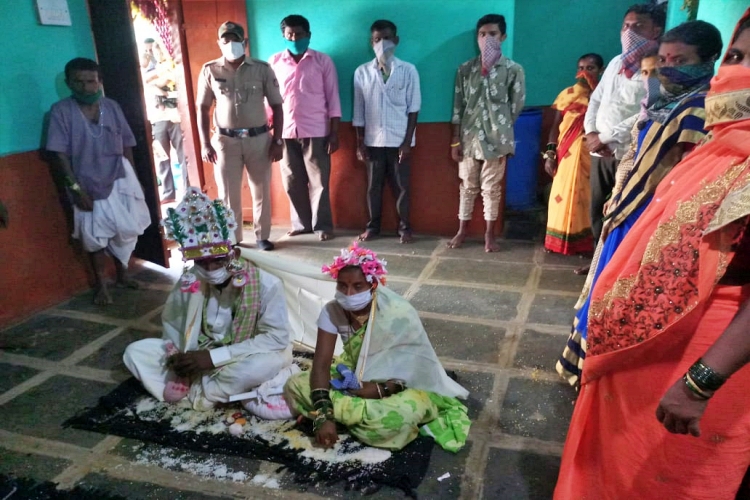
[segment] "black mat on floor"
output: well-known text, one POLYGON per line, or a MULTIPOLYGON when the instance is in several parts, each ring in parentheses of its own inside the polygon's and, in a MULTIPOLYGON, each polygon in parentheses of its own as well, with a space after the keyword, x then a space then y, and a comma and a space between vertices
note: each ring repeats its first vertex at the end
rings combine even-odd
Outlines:
POLYGON ((117 495, 111 495, 106 492, 99 489, 81 487, 79 486, 69 490, 58 490, 55 483, 48 481, 38 481, 30 478, 9 476, 0 473, 0 499, 6 500, 128 500, 127 498, 117 495))
MULTIPOLYGON (((299 425, 290 421, 277 422, 260 421, 247 414, 247 428, 264 429, 263 433, 246 432, 242 437, 235 437, 222 429, 223 414, 234 409, 219 409, 201 413, 188 409, 181 409, 176 416, 175 411, 163 409, 175 407, 154 400, 136 379, 132 378, 124 382, 109 394, 101 398, 97 406, 86 410, 65 422, 65 426, 151 442, 166 446, 196 451, 239 456, 273 462, 293 473, 296 482, 307 484, 333 484, 344 481, 346 489, 353 489, 368 493, 376 491, 385 485, 402 489, 407 495, 416 496, 414 491, 426 474, 434 444, 431 438, 420 436, 401 451, 391 453, 389 457, 381 461, 371 459, 383 455, 383 451, 365 446, 348 436, 344 437, 335 452, 325 453, 305 447, 299 449, 299 443, 308 443, 312 432, 311 422, 299 425), (177 430, 196 418, 203 419, 195 430, 177 430), (145 406, 149 411, 142 411, 145 406)), ((238 404, 236 410, 245 413, 238 404)))

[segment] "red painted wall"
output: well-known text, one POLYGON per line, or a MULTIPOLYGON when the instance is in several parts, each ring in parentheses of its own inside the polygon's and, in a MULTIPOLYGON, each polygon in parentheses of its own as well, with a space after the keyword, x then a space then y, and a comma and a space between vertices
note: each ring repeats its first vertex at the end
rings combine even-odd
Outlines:
POLYGON ((0 328, 41 309, 48 307, 68 298, 90 287, 87 262, 84 254, 75 247, 70 236, 72 227, 66 217, 55 185, 47 163, 41 160, 38 150, 24 153, 0 157, 0 170, 2 177, 0 184, 0 199, 8 210, 9 218, 9 228, 0 229, 0 261, 2 265, 0 276, 0 328))

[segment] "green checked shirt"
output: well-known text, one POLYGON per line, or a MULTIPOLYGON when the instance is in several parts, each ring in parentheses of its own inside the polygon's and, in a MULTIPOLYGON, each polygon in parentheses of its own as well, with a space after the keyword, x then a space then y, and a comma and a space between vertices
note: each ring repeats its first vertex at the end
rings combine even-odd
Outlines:
POLYGON ((523 68, 518 64, 504 56, 492 67, 487 78, 481 75, 481 55, 461 65, 457 71, 455 85, 452 124, 461 126, 461 140, 464 156, 480 159, 494 159, 514 153, 515 149, 513 124, 521 113, 525 102, 525 84, 523 68))

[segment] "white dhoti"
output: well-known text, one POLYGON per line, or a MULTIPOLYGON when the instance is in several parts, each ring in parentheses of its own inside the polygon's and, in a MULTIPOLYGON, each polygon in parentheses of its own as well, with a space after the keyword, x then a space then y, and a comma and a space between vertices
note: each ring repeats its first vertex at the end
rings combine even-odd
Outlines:
MULTIPOLYGON (((188 397, 196 411, 211 409, 215 403, 227 403, 230 396, 250 391, 276 376, 284 368, 292 364, 292 351, 290 345, 286 350, 253 354, 236 359, 192 381, 188 397)), ((124 363, 130 371, 143 385, 150 394, 160 401, 164 401, 163 393, 170 373, 166 366, 166 345, 169 341, 161 339, 144 339, 128 345, 123 357, 124 363)))
POLYGON ((111 193, 106 199, 93 201, 93 211, 83 211, 74 206, 74 230, 72 236, 81 241, 83 248, 90 253, 106 249, 126 267, 139 237, 151 223, 151 219, 141 186, 129 161, 124 156, 122 159, 125 172, 125 176, 116 180, 111 193))

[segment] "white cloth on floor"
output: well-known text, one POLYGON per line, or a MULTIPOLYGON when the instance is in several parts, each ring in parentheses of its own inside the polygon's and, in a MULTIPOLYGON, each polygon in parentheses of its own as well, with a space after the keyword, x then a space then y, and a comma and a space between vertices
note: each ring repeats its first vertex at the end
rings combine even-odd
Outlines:
POLYGON ((297 364, 292 364, 279 372, 274 378, 263 383, 254 391, 254 395, 246 399, 242 400, 243 407, 253 414, 261 418, 269 420, 280 420, 292 418, 292 413, 283 396, 283 388, 286 382, 291 376, 300 372, 301 370, 297 364))
POLYGON ((80 240, 84 249, 88 252, 94 252, 106 249, 126 267, 139 237, 151 223, 151 218, 141 186, 129 161, 122 157, 125 176, 116 180, 110 194, 106 199, 93 201, 93 211, 83 211, 74 205, 74 230, 72 236, 80 240))

